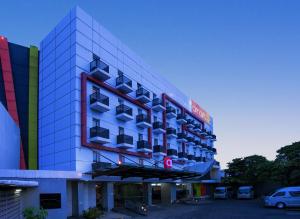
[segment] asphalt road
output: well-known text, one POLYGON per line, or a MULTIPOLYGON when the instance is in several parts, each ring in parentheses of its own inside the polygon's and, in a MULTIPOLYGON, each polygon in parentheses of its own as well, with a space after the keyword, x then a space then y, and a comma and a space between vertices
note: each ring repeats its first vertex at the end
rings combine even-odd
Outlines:
POLYGON ((143 219, 141 218, 148 219, 199 219, 203 218, 204 219, 300 219, 300 209, 286 209, 282 210, 271 208, 265 208, 259 200, 216 200, 212 201, 205 201, 198 205, 175 204, 170 206, 163 206, 159 205, 157 206, 151 207, 149 213, 147 217, 143 216, 136 216, 132 218, 143 219))

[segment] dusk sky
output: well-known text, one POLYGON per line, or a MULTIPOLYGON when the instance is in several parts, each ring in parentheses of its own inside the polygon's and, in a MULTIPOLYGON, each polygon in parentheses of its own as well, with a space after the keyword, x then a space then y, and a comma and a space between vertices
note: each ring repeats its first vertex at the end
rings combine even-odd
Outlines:
POLYGON ((216 0, 205 1, 177 0, 124 0, 94 1, 90 0, 78 1, 65 0, 37 1, 11 1, 1 1, 0 14, 0 35, 6 36, 9 41, 27 46, 31 44, 37 45, 47 34, 67 13, 73 6, 78 5, 97 20, 159 72, 196 101, 213 116, 217 138, 216 147, 218 151, 217 159, 221 162, 223 169, 232 158, 256 154, 263 155, 270 159, 275 159, 276 150, 283 146, 300 140, 300 5, 300 1, 280 0, 254 0, 250 1, 216 0))

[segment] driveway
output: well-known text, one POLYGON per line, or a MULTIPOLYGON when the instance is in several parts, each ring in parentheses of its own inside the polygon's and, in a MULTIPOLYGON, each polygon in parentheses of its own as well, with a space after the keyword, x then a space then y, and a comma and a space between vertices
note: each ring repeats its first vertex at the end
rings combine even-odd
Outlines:
POLYGON ((176 219, 236 219, 300 219, 300 209, 286 209, 282 210, 271 208, 264 208, 259 200, 214 200, 212 201, 204 201, 198 205, 176 204, 167 206, 159 205, 150 207, 149 215, 147 217, 141 216, 136 216, 130 215, 134 218, 143 219, 171 219, 169 218, 176 219))

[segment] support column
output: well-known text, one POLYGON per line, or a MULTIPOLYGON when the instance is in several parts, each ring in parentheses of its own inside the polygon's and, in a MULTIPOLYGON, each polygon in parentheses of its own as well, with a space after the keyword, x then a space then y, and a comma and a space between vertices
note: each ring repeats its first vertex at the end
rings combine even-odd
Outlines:
POLYGON ((193 197, 193 190, 192 183, 187 183, 186 186, 187 184, 188 196, 189 197, 193 197))
POLYGON ((104 204, 103 202, 103 208, 104 206, 105 210, 110 211, 114 208, 114 186, 113 182, 105 182, 103 187, 103 196, 104 196, 103 200, 104 204))
POLYGON ((143 185, 144 189, 143 191, 144 201, 146 205, 151 206, 152 204, 152 190, 151 183, 144 183, 143 185))
POLYGON ((161 197, 162 203, 167 204, 171 204, 175 202, 176 200, 176 184, 174 183, 162 183, 161 186, 161 197))
POLYGON ((90 207, 95 207, 96 205, 96 193, 95 184, 91 182, 78 182, 78 213, 80 214, 85 210, 86 210, 90 207))

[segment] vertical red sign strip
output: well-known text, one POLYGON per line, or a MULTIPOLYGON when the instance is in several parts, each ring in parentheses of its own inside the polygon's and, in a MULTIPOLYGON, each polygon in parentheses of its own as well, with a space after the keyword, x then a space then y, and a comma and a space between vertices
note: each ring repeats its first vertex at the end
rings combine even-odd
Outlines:
MULTIPOLYGON (((7 39, 4 37, 0 36, 0 59, 2 70, 4 85, 5 92, 7 105, 7 109, 9 113, 15 122, 19 125, 19 120, 16 102, 15 90, 14 89, 14 84, 11 65, 9 51, 7 39)), ((26 163, 25 163, 23 147, 22 143, 22 139, 21 138, 20 151, 20 169, 26 169, 26 163)))

